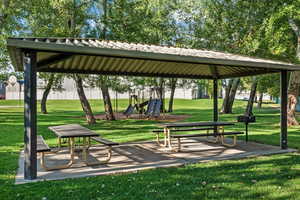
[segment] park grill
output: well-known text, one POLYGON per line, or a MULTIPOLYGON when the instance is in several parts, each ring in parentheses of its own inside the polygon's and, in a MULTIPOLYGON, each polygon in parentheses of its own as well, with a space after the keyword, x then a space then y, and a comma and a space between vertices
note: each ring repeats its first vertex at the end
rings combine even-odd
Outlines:
POLYGON ((238 116, 237 119, 238 122, 242 122, 245 123, 245 128, 246 130, 245 129, 246 135, 246 142, 248 142, 248 125, 249 123, 253 123, 256 122, 256 117, 253 115, 240 115, 242 116, 238 116))

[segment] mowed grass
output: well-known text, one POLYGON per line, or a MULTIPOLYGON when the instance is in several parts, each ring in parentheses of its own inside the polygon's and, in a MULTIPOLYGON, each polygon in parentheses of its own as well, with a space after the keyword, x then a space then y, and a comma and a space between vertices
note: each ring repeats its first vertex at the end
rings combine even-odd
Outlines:
MULTIPOLYGON (((16 172, 19 153, 23 146, 23 107, 10 107, 19 105, 19 101, 0 101, 0 199, 107 199, 201 199, 300 199, 300 158, 299 154, 276 155, 249 159, 213 162, 189 165, 179 168, 149 170, 132 174, 94 177, 89 178, 71 179, 59 181, 49 181, 20 185, 13 185, 16 172)), ((87 126, 79 101, 49 100, 48 105, 49 115, 38 114, 38 134, 42 135, 52 147, 56 144, 55 136, 48 130, 48 126, 74 123, 78 123, 96 131, 106 138, 120 142, 150 140, 154 139, 151 130, 157 127, 159 122, 151 120, 126 120, 109 122, 105 121, 97 121, 97 125, 87 126)), ((280 133, 278 104, 264 104, 264 108, 259 110, 255 108, 254 112, 257 118, 257 123, 250 125, 250 140, 268 144, 279 145, 280 133)), ((192 116, 184 121, 212 121, 212 100, 185 100, 175 99, 175 114, 187 114, 192 116)), ((220 116, 220 121, 236 121, 236 116, 242 114, 246 105, 245 101, 236 101, 234 108, 234 114, 220 116)), ((300 149, 300 127, 289 128, 289 147, 300 149)), ((90 100, 95 115, 103 113, 103 103, 99 100, 90 100)), ((128 100, 119 100, 120 110, 124 110, 128 104, 128 100)), ((244 124, 237 124, 232 130, 244 130, 244 124)), ((239 139, 244 139, 242 135, 239 139)))

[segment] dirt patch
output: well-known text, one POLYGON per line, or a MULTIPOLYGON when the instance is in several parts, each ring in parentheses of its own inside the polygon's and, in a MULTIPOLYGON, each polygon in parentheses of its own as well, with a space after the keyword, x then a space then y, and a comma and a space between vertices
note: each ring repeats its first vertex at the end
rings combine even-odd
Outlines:
MULTIPOLYGON (((187 118, 192 117, 189 115, 178 115, 166 114, 162 114, 158 117, 154 118, 148 118, 144 115, 137 114, 133 114, 128 117, 126 116, 122 113, 115 113, 115 116, 117 120, 129 119, 142 120, 149 120, 147 119, 153 120, 167 122, 175 122, 187 119, 187 118)), ((106 118, 105 114, 100 114, 102 115, 95 115, 95 118, 98 120, 106 120, 106 118)))

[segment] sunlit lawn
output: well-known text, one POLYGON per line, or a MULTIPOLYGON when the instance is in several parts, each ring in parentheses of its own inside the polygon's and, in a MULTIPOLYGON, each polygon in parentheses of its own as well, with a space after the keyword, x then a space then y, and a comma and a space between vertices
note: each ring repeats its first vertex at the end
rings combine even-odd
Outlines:
MULTIPOLYGON (((19 105, 19 101, 0 101, 0 199, 41 199, 45 197, 49 199, 258 199, 262 198, 271 199, 300 199, 300 156, 296 154, 277 155, 250 159, 214 162, 190 165, 185 167, 165 169, 150 170, 133 174, 96 177, 43 182, 21 185, 14 185, 14 177, 16 172, 18 155, 23 145, 23 107, 2 107, 6 105, 10 106, 19 105)), ((150 120, 124 120, 110 122, 98 120, 96 125, 87 127, 96 131, 104 137, 119 142, 150 140, 154 139, 150 131, 156 127, 158 122, 150 120)), ((38 134, 42 135, 52 147, 56 144, 55 136, 47 128, 47 126, 73 123, 77 123, 87 126, 80 105, 79 101, 52 101, 48 105, 49 115, 38 114, 38 134)), ((254 110, 258 122, 250 125, 250 140, 275 145, 279 145, 279 110, 275 104, 265 104, 263 109, 254 110)), ((210 121, 212 117, 212 100, 175 100, 175 114, 187 114, 192 116, 184 121, 210 121)), ((236 121, 236 116, 243 113, 246 103, 242 101, 237 101, 234 108, 234 114, 220 116, 220 121, 236 121)), ((300 128, 289 128, 289 147, 300 149, 300 128)), ((103 103, 99 100, 91 100, 93 110, 97 115, 103 112, 103 103)), ((126 108, 128 100, 120 100, 121 110, 126 108)), ((244 124, 239 124, 234 127, 235 130, 244 130, 244 124)), ((244 139, 242 135, 239 139, 244 139)))

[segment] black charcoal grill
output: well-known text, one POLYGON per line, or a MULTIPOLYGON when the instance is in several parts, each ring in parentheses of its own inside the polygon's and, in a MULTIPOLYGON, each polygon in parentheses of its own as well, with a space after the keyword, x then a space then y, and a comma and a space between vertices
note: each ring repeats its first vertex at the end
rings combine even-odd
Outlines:
POLYGON ((245 123, 245 127, 246 131, 245 130, 246 134, 246 142, 248 142, 248 125, 249 123, 253 123, 256 122, 256 117, 253 115, 240 115, 242 116, 238 116, 237 119, 238 122, 242 122, 245 123))

